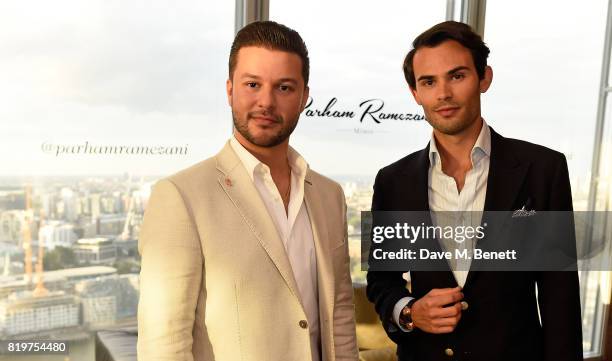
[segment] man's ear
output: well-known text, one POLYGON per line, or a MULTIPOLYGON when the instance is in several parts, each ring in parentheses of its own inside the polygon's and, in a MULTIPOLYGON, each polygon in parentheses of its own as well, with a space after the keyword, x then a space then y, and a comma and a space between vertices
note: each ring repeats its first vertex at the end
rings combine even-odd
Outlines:
POLYGON ((301 113, 305 108, 309 99, 309 87, 307 86, 305 86, 302 101, 300 112, 301 113))
POLYGON ((480 91, 481 93, 485 93, 489 88, 492 82, 493 76, 493 71, 491 67, 486 65, 483 79, 480 80, 480 91))
POLYGON ((409 85, 409 88, 411 93, 415 100, 418 105, 422 105, 420 98, 416 89, 409 85))
POLYGON ((233 89, 233 84, 231 80, 232 79, 227 79, 226 84, 226 90, 228 103, 231 108, 232 104, 232 100, 233 96, 232 97, 233 89))

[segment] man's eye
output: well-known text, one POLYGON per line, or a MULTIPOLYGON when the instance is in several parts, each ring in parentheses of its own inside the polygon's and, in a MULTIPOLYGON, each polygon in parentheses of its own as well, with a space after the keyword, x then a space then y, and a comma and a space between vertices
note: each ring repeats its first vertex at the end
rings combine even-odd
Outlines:
POLYGON ((457 74, 453 74, 452 78, 455 79, 462 79, 466 76, 462 73, 455 73, 457 74))
POLYGON ((433 80, 424 80, 426 81, 422 81, 421 84, 423 86, 429 86, 433 85, 434 81, 433 83, 433 80))
POLYGON ((247 87, 253 88, 257 87, 257 83, 253 82, 248 82, 246 83, 247 87))
POLYGON ((279 89, 284 92, 292 90, 291 89, 291 87, 287 85, 281 85, 280 84, 279 89))

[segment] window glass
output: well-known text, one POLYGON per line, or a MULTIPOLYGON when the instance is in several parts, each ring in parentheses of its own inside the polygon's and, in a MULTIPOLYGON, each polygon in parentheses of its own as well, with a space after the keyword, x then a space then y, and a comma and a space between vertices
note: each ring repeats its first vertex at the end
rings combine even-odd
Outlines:
POLYGON ((447 1, 410 2, 380 1, 375 5, 363 2, 314 0, 303 4, 297 1, 273 1, 270 5, 270 19, 287 25, 301 34, 308 48, 311 62, 309 86, 311 99, 292 137, 292 144, 306 159, 312 168, 340 182, 347 196, 349 236, 353 282, 365 282, 365 273, 360 271, 360 212, 370 210, 373 180, 379 169, 426 145, 431 131, 420 108, 413 100, 403 74, 402 65, 404 57, 410 49, 413 38, 425 29, 445 19, 447 1))
MULTIPOLYGON (((0 322, 0 339, 49 337, 70 342, 70 359, 75 360, 94 360, 93 331, 112 326, 135 324, 138 290, 139 260, 136 247, 142 217, 151 186, 158 177, 168 175, 216 153, 227 139, 231 129, 231 116, 225 97, 227 58, 234 31, 234 2, 220 1, 213 6, 203 1, 78 1, 28 2, 11 0, 0 3, 0 96, 3 100, 0 109, 0 322), (39 261, 44 258, 44 273, 39 282, 39 261)), ((65 360, 59 355, 48 360, 65 360)))
MULTIPOLYGON (((485 40, 491 49, 490 62, 494 72, 493 84, 483 101, 483 114, 495 129, 505 136, 522 139, 546 146, 564 153, 567 157, 575 210, 583 211, 588 209, 588 201, 601 70, 606 20, 607 0, 598 0, 586 3, 547 0, 538 2, 519 0, 511 3, 503 2, 487 2, 485 40)), ((601 322, 602 300, 601 294, 609 295, 608 272, 584 271, 580 273, 583 322, 583 345, 586 356, 599 353, 602 326, 601 322)))

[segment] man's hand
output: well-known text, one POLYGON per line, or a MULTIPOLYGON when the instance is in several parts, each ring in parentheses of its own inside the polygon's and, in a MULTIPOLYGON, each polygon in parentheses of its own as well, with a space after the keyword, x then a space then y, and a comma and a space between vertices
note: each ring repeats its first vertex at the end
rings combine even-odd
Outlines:
POLYGON ((425 332, 439 334, 452 332, 456 327, 461 317, 462 306, 460 302, 464 296, 459 286, 455 288, 433 289, 426 295, 412 304, 411 311, 411 315, 414 326, 425 332))

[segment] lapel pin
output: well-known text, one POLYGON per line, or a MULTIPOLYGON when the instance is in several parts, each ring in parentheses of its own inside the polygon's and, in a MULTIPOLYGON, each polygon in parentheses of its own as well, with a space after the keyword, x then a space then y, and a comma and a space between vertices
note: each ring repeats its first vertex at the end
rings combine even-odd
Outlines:
POLYGON ((231 179, 226 177, 225 179, 225 183, 228 187, 232 187, 232 183, 231 179))

